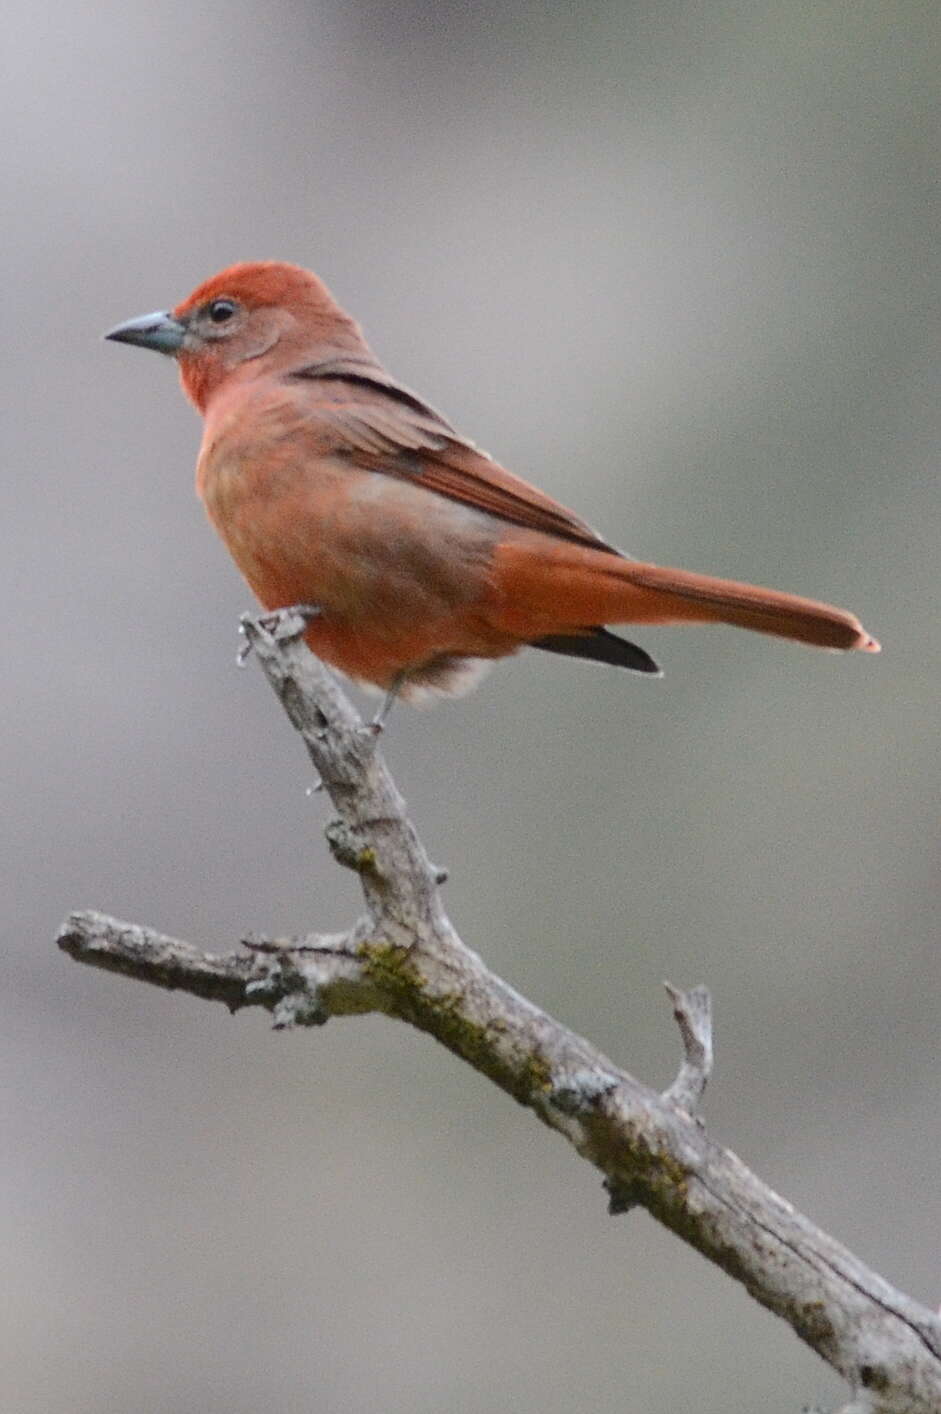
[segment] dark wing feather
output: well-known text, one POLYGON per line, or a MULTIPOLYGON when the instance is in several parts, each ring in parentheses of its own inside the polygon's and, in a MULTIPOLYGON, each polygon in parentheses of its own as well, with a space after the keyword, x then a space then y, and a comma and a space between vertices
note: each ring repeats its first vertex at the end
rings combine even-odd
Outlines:
POLYGON ((509 472, 459 434, 440 414, 390 378, 384 369, 364 358, 344 357, 298 369, 289 377, 317 383, 316 415, 335 430, 341 449, 375 471, 418 482, 438 494, 474 507, 506 521, 615 554, 622 553, 602 540, 587 523, 549 496, 509 472))
POLYGON ((602 627, 596 627, 581 634, 564 634, 548 636, 532 642, 530 646, 558 654, 605 663, 641 673, 660 676, 661 668, 642 648, 621 638, 602 627))

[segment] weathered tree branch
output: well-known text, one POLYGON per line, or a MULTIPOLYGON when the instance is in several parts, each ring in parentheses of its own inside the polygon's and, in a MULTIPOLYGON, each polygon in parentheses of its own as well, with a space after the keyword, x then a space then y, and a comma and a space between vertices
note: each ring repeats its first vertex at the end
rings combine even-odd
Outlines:
POLYGON ((246 620, 246 634, 295 728, 300 732, 338 816, 326 833, 336 859, 360 875, 367 911, 346 934, 245 942, 248 952, 216 957, 147 929, 88 912, 72 914, 59 934, 59 945, 76 960, 226 1004, 233 1011, 256 1004, 272 1011, 275 1026, 320 1024, 333 1016, 379 1011, 428 1032, 526 1106, 604 1174, 612 1212, 639 1205, 742 1283, 757 1300, 790 1323, 798 1335, 848 1380, 854 1395, 844 1414, 937 1414, 941 1407, 941 1322, 932 1312, 897 1291, 763 1184, 734 1154, 711 1141, 695 1114, 712 1064, 710 1008, 705 988, 682 993, 667 985, 685 1050, 678 1078, 662 1096, 641 1084, 589 1044, 521 997, 461 942, 443 908, 438 888, 440 873, 430 862, 370 733, 331 677, 294 635, 301 625, 288 614, 272 620, 246 620))

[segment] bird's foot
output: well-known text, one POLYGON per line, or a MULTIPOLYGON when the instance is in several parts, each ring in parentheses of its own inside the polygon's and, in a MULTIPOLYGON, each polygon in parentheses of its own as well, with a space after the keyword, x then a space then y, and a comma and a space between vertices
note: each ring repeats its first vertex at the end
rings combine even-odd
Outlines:
POLYGON ((243 614, 240 619, 239 631, 245 639, 238 652, 236 661, 239 667, 244 666, 252 651, 252 645, 247 626, 260 630, 277 643, 285 643, 302 636, 310 622, 322 614, 322 608, 316 604, 298 603, 260 615, 243 614))
POLYGON ((383 732, 387 718, 408 676, 407 671, 403 670, 396 674, 377 712, 371 721, 363 726, 360 730, 365 734, 377 737, 383 732))

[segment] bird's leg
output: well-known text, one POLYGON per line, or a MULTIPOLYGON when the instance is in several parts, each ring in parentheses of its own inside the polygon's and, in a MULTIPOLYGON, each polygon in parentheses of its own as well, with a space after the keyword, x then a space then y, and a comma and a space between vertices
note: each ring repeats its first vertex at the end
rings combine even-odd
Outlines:
POLYGON ((391 709, 407 679, 408 675, 407 670, 402 670, 396 673, 375 716, 365 729, 369 733, 377 736, 382 732, 391 709))
POLYGON ((256 625, 277 642, 286 642, 301 636, 310 622, 321 615, 323 611, 320 605, 305 603, 301 603, 281 608, 258 616, 243 614, 240 620, 240 632, 247 639, 240 648, 236 659, 238 666, 244 666, 252 650, 251 640, 247 638, 245 625, 249 623, 256 625))

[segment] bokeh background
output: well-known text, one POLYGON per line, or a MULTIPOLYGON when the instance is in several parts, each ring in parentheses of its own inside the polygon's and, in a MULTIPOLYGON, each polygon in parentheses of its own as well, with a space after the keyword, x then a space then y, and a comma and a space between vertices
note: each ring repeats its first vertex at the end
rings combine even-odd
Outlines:
POLYGON ((4 921, 0 1038, 3 1408, 17 1414, 496 1411, 775 1414, 841 1399, 841 1385, 784 1327, 643 1213, 611 1220, 595 1173, 488 1084, 421 1036, 379 1018, 333 1023, 322 1032, 272 1033, 262 1012, 241 1015, 72 966, 52 943, 67 910, 92 905, 224 951, 244 932, 343 928, 359 909, 356 885, 329 861, 304 756, 257 670, 235 671, 236 616, 250 601, 191 493, 198 426, 166 362, 99 341, 112 322, 172 303, 232 259, 279 257, 313 265, 361 320, 388 365, 508 465, 563 498, 634 554, 814 594, 855 609, 886 646, 882 657, 838 658, 729 630, 647 630, 639 640, 667 666, 661 683, 531 653, 495 672, 478 695, 431 713, 395 712, 385 749, 432 854, 452 867, 446 898, 463 936, 513 983, 657 1087, 673 1077, 678 1043, 659 982, 708 982, 717 1000, 719 1069, 706 1108, 713 1134, 900 1287, 933 1306, 939 1301, 938 790, 938 113, 941 16, 936 3, 739 0, 522 4, 12 0, 5 6, 3 377, 4 921))

